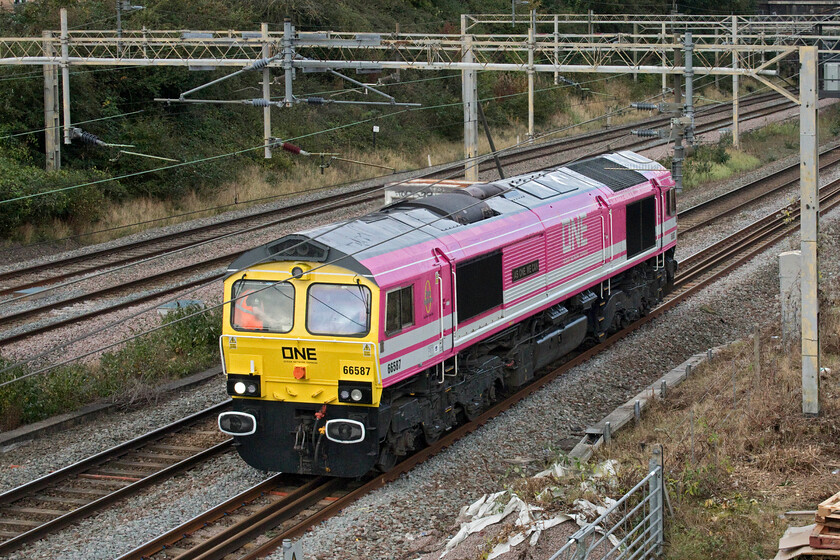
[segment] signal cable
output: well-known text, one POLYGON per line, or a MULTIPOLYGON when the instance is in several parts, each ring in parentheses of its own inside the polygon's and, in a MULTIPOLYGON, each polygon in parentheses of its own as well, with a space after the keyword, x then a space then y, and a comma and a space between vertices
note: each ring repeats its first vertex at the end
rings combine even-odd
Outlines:
MULTIPOLYGON (((110 116, 75 122, 73 125, 83 124, 125 117, 145 112, 145 109, 141 109, 136 111, 110 116)), ((63 125, 57 125, 55 126, 32 130, 29 131, 11 134, 4 136, 0 136, 0 140, 1 140, 43 132, 50 130, 63 128, 63 125)))

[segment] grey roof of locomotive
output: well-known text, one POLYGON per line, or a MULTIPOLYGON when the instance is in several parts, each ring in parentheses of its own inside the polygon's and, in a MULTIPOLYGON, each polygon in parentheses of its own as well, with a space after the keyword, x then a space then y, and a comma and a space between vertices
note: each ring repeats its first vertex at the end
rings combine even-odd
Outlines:
MULTIPOLYGON (((373 213, 357 218, 316 228, 281 238, 246 252, 230 264, 228 275, 258 264, 280 260, 308 261, 338 265, 373 279, 371 272, 361 261, 394 251, 403 250, 492 219, 528 211, 533 208, 606 187, 615 192, 647 181, 646 177, 628 165, 651 164, 650 160, 628 151, 581 161, 545 171, 523 175, 486 184, 476 184, 458 193, 438 194, 424 198, 398 201, 373 213)), ((647 170, 662 171, 662 167, 655 164, 647 170)))

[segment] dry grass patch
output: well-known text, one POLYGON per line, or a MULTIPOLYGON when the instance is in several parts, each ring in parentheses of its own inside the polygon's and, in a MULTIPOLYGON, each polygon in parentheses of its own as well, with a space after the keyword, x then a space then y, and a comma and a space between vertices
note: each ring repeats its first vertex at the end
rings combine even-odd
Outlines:
MULTIPOLYGON (((840 477, 834 472, 840 465, 840 359, 834 349, 823 346, 822 365, 830 370, 821 375, 822 413, 817 419, 802 416, 800 355, 797 344, 788 347, 763 332, 760 375, 756 375, 752 341, 736 343, 711 362, 700 367, 681 385, 671 390, 666 400, 655 399, 638 428, 620 435, 592 460, 617 459, 621 464, 620 474, 623 487, 629 487, 645 473, 652 447, 663 446, 667 485, 675 516, 667 521, 667 558, 771 558, 787 523, 779 515, 788 510, 808 510, 840 488, 840 477)), ((826 304, 821 327, 823 333, 840 333, 840 312, 826 304)))

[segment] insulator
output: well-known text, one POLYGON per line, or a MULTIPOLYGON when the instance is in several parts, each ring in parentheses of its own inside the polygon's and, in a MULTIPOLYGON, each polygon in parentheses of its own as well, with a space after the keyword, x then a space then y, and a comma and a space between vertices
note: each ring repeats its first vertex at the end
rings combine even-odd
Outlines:
POLYGON ((643 129, 639 130, 632 130, 631 133, 638 136, 643 137, 659 137, 659 132, 655 130, 643 129))
POLYGON ((249 70, 261 70, 265 68, 272 61, 268 58, 262 58, 257 60, 248 67, 249 70))
POLYGON ((635 102, 631 103, 631 107, 635 108, 639 110, 658 110, 658 105, 653 103, 641 102, 635 102))
POLYGON ((565 84, 578 88, 581 88, 580 84, 570 79, 563 76, 558 76, 558 80, 565 84))
POLYGON ((251 104, 256 107, 267 107, 272 105, 273 103, 269 100, 261 98, 258 98, 250 100, 251 104))
POLYGON ((305 101, 309 104, 317 105, 321 105, 326 103, 326 99, 322 97, 307 97, 305 101))
POLYGON ((300 154, 302 150, 301 149, 300 147, 290 143, 286 142, 284 142, 281 146, 283 150, 296 154, 300 154))
POLYGON ((81 141, 82 143, 96 145, 103 145, 105 144, 100 138, 93 134, 87 132, 79 128, 74 127, 72 130, 73 132, 73 138, 81 141))

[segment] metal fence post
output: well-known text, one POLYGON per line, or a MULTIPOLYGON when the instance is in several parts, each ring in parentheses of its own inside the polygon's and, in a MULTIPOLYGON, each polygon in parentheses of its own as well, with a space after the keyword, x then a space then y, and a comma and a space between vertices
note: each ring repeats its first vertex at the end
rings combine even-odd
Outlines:
POLYGON ((586 560, 588 556, 588 541, 590 537, 591 533, 592 525, 590 524, 585 527, 581 536, 576 542, 576 547, 574 555, 574 560, 586 560))
POLYGON ((663 530, 664 522, 663 508, 662 465, 662 450, 659 448, 654 448, 649 464, 649 472, 656 474, 649 480, 650 510, 651 515, 650 526, 650 534, 654 537, 655 553, 660 555, 663 542, 663 530))

